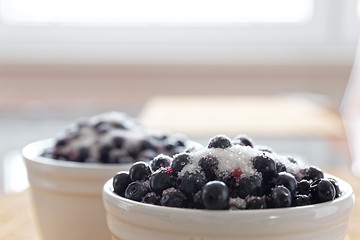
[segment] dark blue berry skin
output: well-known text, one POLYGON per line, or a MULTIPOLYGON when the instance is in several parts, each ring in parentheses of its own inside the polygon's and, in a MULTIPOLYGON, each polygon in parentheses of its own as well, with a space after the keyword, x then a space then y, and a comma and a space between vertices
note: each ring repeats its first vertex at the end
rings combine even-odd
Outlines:
POLYGON ((211 181, 216 179, 216 173, 215 173, 218 168, 219 160, 216 158, 212 156, 205 156, 199 160, 199 165, 202 169, 208 181, 211 181))
POLYGON ((330 201, 334 199, 336 194, 336 191, 333 185, 329 180, 325 179, 319 179, 311 184, 310 192, 311 198, 311 200, 315 203, 320 203, 330 201))
POLYGON ((157 156, 150 162, 151 170, 154 172, 161 168, 165 168, 170 166, 172 159, 170 156, 166 156, 166 155, 161 154, 157 156))
POLYGON ((157 147, 155 143, 155 142, 150 139, 143 139, 142 141, 141 139, 139 146, 140 144, 140 151, 149 150, 149 149, 152 150, 157 151, 157 147))
POLYGON ((189 173, 190 172, 185 172, 184 175, 178 178, 179 180, 179 185, 178 187, 181 191, 190 196, 192 196, 197 192, 202 189, 202 188, 206 183, 207 182, 205 176, 199 172, 189 173))
POLYGON ((184 140, 177 139, 175 142, 175 146, 181 147, 185 147, 186 145, 184 140))
POLYGON ((290 156, 287 156, 288 161, 294 164, 297 164, 297 162, 294 157, 290 156))
POLYGON ((60 138, 56 140, 55 147, 64 147, 70 140, 70 138, 66 137, 62 138, 60 138))
POLYGON ((265 209, 267 207, 265 197, 247 197, 249 198, 245 199, 246 203, 246 209, 265 209))
POLYGON ((135 181, 135 182, 130 183, 126 189, 124 194, 125 198, 136 201, 141 201, 144 196, 148 193, 148 189, 145 185, 144 182, 139 181, 135 181))
POLYGON ((142 202, 144 203, 156 205, 160 205, 160 202, 161 196, 158 195, 154 192, 150 192, 148 193, 142 198, 142 202))
POLYGON ((168 137, 164 142, 164 147, 168 152, 172 152, 176 151, 177 147, 184 147, 185 145, 185 143, 184 142, 173 137, 168 137))
POLYGON ((173 177, 169 171, 165 168, 160 168, 150 176, 150 188, 155 192, 160 193, 164 190, 173 186, 173 181, 174 183, 173 177))
POLYGON ((113 144, 115 148, 119 148, 119 149, 123 147, 125 142, 125 139, 123 137, 117 136, 113 138, 113 144))
POLYGON ((237 180, 232 176, 225 176, 221 178, 219 178, 219 182, 220 181, 224 182, 227 186, 229 190, 229 193, 231 198, 235 198, 239 197, 239 191, 238 186, 239 180, 237 180))
POLYGON ((297 193, 300 195, 309 195, 310 191, 310 182, 308 180, 302 179, 304 180, 299 181, 297 185, 297 193))
POLYGON ((220 210, 227 209, 229 206, 229 198, 230 200, 229 190, 225 183, 224 183, 220 181, 210 181, 203 187, 201 196, 202 200, 203 203, 206 209, 215 210, 220 210))
POLYGON ((292 197, 291 193, 286 187, 282 186, 276 186, 276 187, 272 189, 271 195, 270 200, 271 198, 271 207, 275 208, 279 208, 290 207, 292 204, 292 197))
POLYGON ((265 177, 267 178, 263 178, 261 182, 261 193, 264 195, 271 195, 271 192, 275 186, 275 177, 265 177))
POLYGON ((256 196, 261 195, 261 179, 260 177, 256 175, 251 175, 253 176, 245 177, 240 179, 238 185, 238 195, 239 197, 244 199, 248 196, 256 196))
POLYGON ((128 129, 128 125, 129 125, 127 121, 123 122, 111 122, 111 126, 115 128, 122 129, 128 129))
POLYGON ((252 139, 245 135, 239 135, 233 139, 232 142, 235 146, 236 145, 248 146, 253 148, 254 147, 254 143, 252 139))
POLYGON ((327 178, 327 180, 329 180, 331 182, 335 189, 335 198, 339 197, 341 194, 341 190, 340 190, 338 182, 334 179, 332 178, 327 178))
POLYGON ((252 162, 255 169, 262 174, 263 178, 273 177, 277 173, 276 168, 276 164, 274 160, 264 154, 263 155, 257 156, 252 159, 252 162))
POLYGON ((112 148, 110 145, 105 145, 101 147, 99 151, 100 156, 99 157, 100 162, 105 163, 113 163, 110 160, 110 152, 112 148))
POLYGON ((114 192, 120 196, 124 197, 125 191, 128 186, 131 182, 129 175, 127 172, 118 172, 113 178, 113 186, 114 192))
POLYGON ((80 162, 86 162, 86 161, 88 158, 90 154, 90 152, 88 148, 84 147, 80 147, 79 149, 79 153, 77 161, 80 162))
POLYGON ((103 123, 99 125, 98 125, 96 129, 96 131, 100 134, 104 134, 110 131, 112 127, 107 123, 103 123))
POLYGON ((309 167, 309 168, 305 170, 305 174, 304 179, 315 181, 319 179, 320 179, 324 178, 324 174, 323 173, 319 168, 315 167, 309 167))
POLYGON ((151 172, 150 168, 146 162, 135 162, 129 170, 129 174, 131 181, 144 180, 149 178, 151 174, 151 172))
POLYGON ((286 167, 283 163, 279 162, 275 162, 276 166, 276 172, 278 173, 282 172, 286 172, 286 167))
POLYGON ((293 206, 303 206, 310 205, 311 203, 309 196, 305 195, 296 195, 293 200, 293 206))
POLYGON ((192 208, 199 209, 205 209, 205 207, 202 201, 202 200, 201 196, 202 192, 201 190, 197 192, 193 197, 193 199, 192 208))
POLYGON ((223 149, 228 148, 232 146, 231 140, 227 137, 223 135, 218 135, 209 140, 208 148, 221 148, 223 149))
POLYGON ((275 179, 275 185, 278 186, 282 185, 286 187, 291 193, 293 195, 295 195, 297 188, 297 181, 293 175, 289 173, 285 172, 280 172, 275 179))
POLYGON ((167 189, 162 192, 162 196, 160 200, 160 205, 170 207, 175 207, 184 208, 188 206, 187 199, 186 195, 180 191, 180 190, 173 187, 167 189))
POLYGON ((175 155, 173 160, 171 164, 171 168, 173 169, 175 175, 177 175, 182 170, 184 166, 188 164, 190 160, 190 156, 189 153, 182 153, 175 155))

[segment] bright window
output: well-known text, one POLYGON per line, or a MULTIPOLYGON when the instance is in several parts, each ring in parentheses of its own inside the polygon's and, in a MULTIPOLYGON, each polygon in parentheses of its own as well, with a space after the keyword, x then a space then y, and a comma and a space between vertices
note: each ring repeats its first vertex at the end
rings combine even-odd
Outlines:
POLYGON ((11 24, 41 24, 90 25, 155 24, 165 25, 172 24, 210 24, 255 23, 295 23, 309 21, 313 13, 313 0, 210 0, 3 0, 2 5, 2 17, 5 22, 11 24))
POLYGON ((357 0, 225 0, 0 0, 0 62, 29 63, 43 63, 158 64, 286 64, 348 64, 352 62, 360 27, 357 15, 357 0))

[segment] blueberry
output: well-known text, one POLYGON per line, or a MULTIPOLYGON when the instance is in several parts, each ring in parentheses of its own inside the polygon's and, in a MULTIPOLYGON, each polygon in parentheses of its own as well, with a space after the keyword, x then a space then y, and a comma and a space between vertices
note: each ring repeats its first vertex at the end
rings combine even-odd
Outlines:
POLYGON ((122 148, 124 146, 125 140, 123 137, 117 136, 113 138, 113 143, 116 149, 117 148, 122 148))
POLYGON ((258 197, 250 196, 252 197, 248 197, 245 199, 246 203, 246 209, 265 209, 267 207, 266 204, 265 197, 258 197))
POLYGON ((171 137, 170 137, 166 139, 163 144, 164 144, 164 147, 166 151, 171 152, 175 151, 175 150, 177 146, 177 144, 176 139, 175 139, 171 137))
POLYGON ((95 125, 95 130, 100 134, 104 134, 110 131, 111 130, 111 126, 107 123, 105 122, 101 122, 95 125))
POLYGON ((215 157, 208 155, 209 156, 202 157, 199 161, 198 163, 199 165, 202 169, 208 181, 214 180, 216 179, 216 175, 215 173, 218 168, 219 160, 215 157))
POLYGON ((150 192, 148 193, 142 198, 142 202, 144 203, 156 205, 159 205, 160 203, 161 196, 158 195, 154 192, 150 192))
POLYGON ((251 176, 241 178, 239 181, 238 188, 238 193, 239 197, 245 199, 247 196, 252 195, 258 195, 262 193, 260 193, 261 183, 261 179, 259 176, 255 175, 251 175, 251 176))
POLYGON ((183 192, 187 194, 192 196, 197 192, 202 189, 202 188, 206 183, 207 182, 205 176, 201 173, 197 171, 195 172, 186 172, 181 176, 179 178, 179 184, 178 188, 183 192))
POLYGON ((140 151, 149 150, 157 150, 156 144, 150 139, 142 139, 139 144, 140 144, 140 151))
POLYGON ((70 138, 66 137, 61 138, 57 139, 55 143, 55 147, 63 147, 68 144, 68 143, 70 140, 70 138))
POLYGON ((90 156, 90 152, 89 148, 85 147, 80 147, 78 151, 79 151, 78 157, 77 161, 80 162, 86 162, 86 161, 89 157, 90 156))
POLYGON ((228 208, 229 204, 229 201, 230 197, 228 188, 225 183, 224 183, 220 181, 210 181, 203 187, 201 196, 202 200, 203 203, 206 209, 216 210, 220 210, 228 208))
POLYGON ((276 165, 274 160, 264 154, 255 157, 251 160, 255 169, 263 175, 263 177, 270 177, 276 174, 276 165))
POLYGON ((253 147, 254 145, 253 140, 247 136, 245 135, 239 135, 235 137, 232 141, 233 144, 238 145, 253 147))
POLYGON ((151 189, 155 192, 161 192, 164 190, 173 186, 173 176, 171 175, 172 171, 167 171, 172 169, 168 168, 170 169, 162 168, 161 168, 156 171, 150 176, 150 185, 151 189))
POLYGON ((111 163, 110 158, 109 160, 110 152, 112 148, 110 145, 104 145, 100 147, 99 152, 99 158, 100 162, 105 163, 111 163))
POLYGON ((300 195, 309 195, 310 191, 310 182, 308 180, 304 179, 300 181, 299 181, 297 185, 297 193, 300 195))
POLYGON ((230 198, 235 198, 239 197, 239 188, 238 190, 239 184, 239 180, 237 180, 232 176, 225 175, 216 180, 218 180, 224 182, 227 186, 229 190, 230 198))
POLYGON ((281 162, 277 161, 275 162, 276 166, 276 172, 278 173, 282 172, 286 172, 286 168, 285 164, 284 164, 281 162))
POLYGON ((286 187, 282 186, 277 186, 272 190, 270 200, 271 198, 271 207, 277 208, 290 207, 292 203, 292 198, 291 193, 286 187))
POLYGON ((160 168, 162 167, 164 168, 169 167, 172 161, 172 158, 169 156, 163 155, 165 154, 161 154, 157 156, 150 162, 151 170, 154 172, 160 168))
POLYGON ((293 206, 301 206, 310 205, 311 203, 309 196, 305 195, 296 195, 293 200, 293 206))
POLYGON ((131 182, 129 175, 127 172, 118 172, 113 178, 113 186, 114 192, 120 196, 124 197, 125 191, 128 186, 131 182))
POLYGON ((134 146, 135 147, 128 148, 127 151, 127 155, 132 158, 134 159, 138 159, 139 149, 134 146))
POLYGON ((132 165, 132 166, 129 170, 129 175, 131 180, 134 181, 147 179, 150 177, 151 173, 151 172, 150 168, 146 162, 143 162, 139 161, 132 165))
POLYGON ((136 181, 131 183, 130 183, 126 189, 124 194, 125 198, 136 201, 141 201, 144 196, 148 193, 147 188, 144 184, 145 183, 140 181, 136 181))
POLYGON ((324 174, 323 173, 319 168, 315 167, 310 167, 306 169, 305 170, 305 174, 304 178, 308 180, 311 180, 316 181, 316 180, 324 178, 324 174))
POLYGON ((193 205, 192 207, 196 209, 204 209, 205 207, 202 201, 201 195, 202 193, 201 189, 200 191, 198 191, 195 195, 194 193, 193 200, 193 205))
POLYGON ((175 155, 173 160, 171 164, 171 168, 173 169, 175 174, 178 174, 182 170, 184 166, 188 164, 190 160, 190 156, 189 153, 182 153, 175 155))
POLYGON ((327 178, 327 180, 329 180, 331 182, 335 189, 335 198, 339 197, 341 193, 341 190, 340 190, 338 182, 334 179, 332 178, 327 178))
POLYGON ((320 203, 330 201, 334 199, 336 194, 336 191, 333 185, 329 180, 325 179, 319 179, 311 184, 310 192, 312 200, 315 203, 320 203))
POLYGON ((120 129, 126 129, 130 128, 127 126, 131 125, 129 123, 129 121, 125 121, 123 122, 112 122, 110 123, 112 127, 120 129))
POLYGON ((96 131, 101 125, 108 124, 104 121, 98 120, 97 122, 93 124, 93 127, 96 131))
POLYGON ((295 158, 296 157, 288 156, 287 157, 287 158, 290 163, 297 164, 297 162, 295 158))
POLYGON ((292 174, 285 172, 280 172, 276 178, 275 179, 275 185, 278 186, 282 185, 286 187, 292 194, 294 196, 297 189, 297 182, 295 178, 292 174))
POLYGON ((180 190, 173 187, 167 189, 162 192, 162 196, 160 200, 160 203, 162 206, 175 207, 183 208, 187 206, 187 199, 184 193, 183 194, 180 190))
POLYGON ((185 140, 183 140, 177 139, 175 142, 175 146, 181 147, 185 147, 186 145, 185 140))
POLYGON ((271 192, 275 186, 275 182, 276 176, 272 176, 274 177, 267 177, 262 179, 261 184, 261 189, 260 193, 263 195, 270 195, 271 193, 271 192))
POLYGON ((208 148, 219 148, 223 149, 228 148, 232 146, 231 140, 227 137, 223 135, 218 135, 209 140, 208 148))

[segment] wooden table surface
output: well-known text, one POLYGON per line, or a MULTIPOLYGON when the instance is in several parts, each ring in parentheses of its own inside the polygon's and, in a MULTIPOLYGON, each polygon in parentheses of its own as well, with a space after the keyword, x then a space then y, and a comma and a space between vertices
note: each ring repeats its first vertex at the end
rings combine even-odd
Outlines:
MULTIPOLYGON (((31 204, 29 190, 18 193, 0 196, 0 240, 39 240, 41 239, 37 231, 37 228, 34 219, 31 204)), ((356 240, 360 239, 360 205, 359 201, 355 201, 355 206, 353 210, 348 233, 346 240, 356 240)), ((347 181, 351 184, 355 191, 358 200, 360 196, 360 179, 352 175, 349 170, 343 169, 337 169, 335 170, 329 169, 324 170, 347 181)))

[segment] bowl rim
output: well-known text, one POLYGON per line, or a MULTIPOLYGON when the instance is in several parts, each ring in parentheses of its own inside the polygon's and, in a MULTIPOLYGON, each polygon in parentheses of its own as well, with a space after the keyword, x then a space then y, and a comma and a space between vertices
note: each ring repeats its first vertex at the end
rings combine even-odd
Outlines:
POLYGON ((32 142, 26 145, 22 148, 21 153, 22 157, 28 161, 36 163, 41 164, 68 169, 91 169, 89 170, 96 169, 113 169, 120 166, 130 166, 134 163, 128 163, 124 164, 118 163, 96 163, 82 162, 78 162, 59 160, 51 158, 41 156, 40 153, 41 151, 51 147, 55 143, 55 138, 48 138, 32 142))
POLYGON ((351 185, 347 182, 337 177, 327 173, 325 173, 325 178, 334 178, 338 182, 340 186, 343 191, 343 194, 337 198, 331 201, 320 203, 303 206, 280 208, 255 209, 237 210, 217 210, 195 209, 184 208, 168 207, 143 203, 127 199, 118 195, 113 192, 112 181, 113 183, 113 178, 107 180, 103 187, 103 197, 104 201, 115 203, 109 205, 116 205, 116 201, 145 211, 154 211, 159 213, 170 214, 174 214, 178 213, 185 214, 195 214, 216 216, 225 214, 230 216, 239 214, 244 215, 259 215, 264 216, 265 213, 269 215, 277 216, 281 216, 290 213, 307 210, 316 210, 322 208, 326 208, 334 206, 334 204, 341 205, 342 202, 346 201, 351 197, 354 204, 355 196, 351 185))

